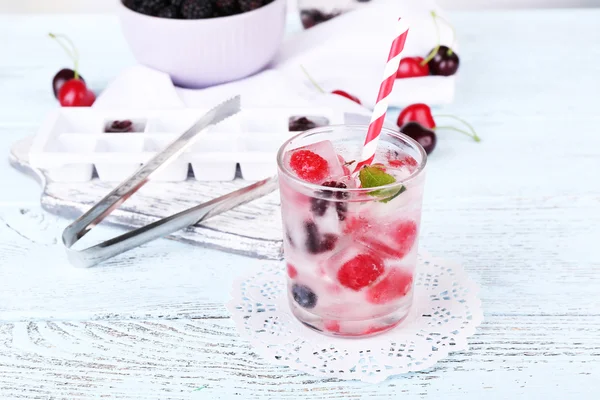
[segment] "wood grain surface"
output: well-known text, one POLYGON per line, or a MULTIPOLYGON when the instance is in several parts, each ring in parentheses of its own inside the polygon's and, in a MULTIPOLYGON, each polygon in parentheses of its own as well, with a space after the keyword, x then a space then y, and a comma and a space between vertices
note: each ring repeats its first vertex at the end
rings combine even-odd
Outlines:
MULTIPOLYGON (((438 112, 462 116, 474 124, 483 140, 479 145, 453 131, 440 131, 438 146, 429 160, 421 246, 435 256, 461 262, 480 285, 486 319, 465 352, 456 353, 427 371, 392 378, 376 386, 351 381, 323 380, 265 363, 237 334, 224 306, 233 279, 248 268, 271 262, 165 240, 156 241, 88 270, 71 268, 59 243, 60 232, 69 222, 44 212, 39 205, 40 186, 2 163, 0 170, 3 183, 0 193, 0 399, 352 399, 597 399, 600 394, 600 180, 600 142, 598 105, 600 48, 595 46, 600 10, 548 10, 508 12, 458 12, 451 14, 461 40, 461 64, 456 103, 438 112)), ((34 133, 45 113, 56 106, 50 90, 51 77, 68 62, 45 34, 58 29, 76 39, 81 49, 83 74, 95 89, 102 88, 120 69, 133 62, 120 33, 116 19, 108 16, 59 16, 0 17, 0 100, 0 149, 7 155, 12 142, 34 133)), ((101 227, 85 240, 94 241, 114 234, 117 229, 101 227)))

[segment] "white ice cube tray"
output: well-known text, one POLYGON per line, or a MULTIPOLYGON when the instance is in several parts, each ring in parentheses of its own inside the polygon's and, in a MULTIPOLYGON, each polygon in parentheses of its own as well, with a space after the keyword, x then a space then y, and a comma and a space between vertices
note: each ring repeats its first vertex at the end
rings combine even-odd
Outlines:
MULTIPOLYGON (((61 108, 50 114, 41 126, 30 151, 30 162, 33 167, 44 170, 51 180, 57 182, 82 182, 97 178, 103 181, 118 182, 127 178, 137 169, 181 134, 208 110, 200 109, 153 110, 98 110, 91 108, 61 108), (118 133, 108 133, 104 130, 116 120, 131 120, 136 132, 118 133)), ((202 181, 227 181, 235 178, 238 163, 244 180, 262 180, 276 173, 276 151, 287 138, 297 133, 288 131, 290 117, 324 117, 330 125, 344 123, 344 114, 330 109, 290 109, 262 108, 258 109, 247 109, 201 134, 188 150, 153 178, 157 180, 171 182, 182 181, 190 178, 202 181)))

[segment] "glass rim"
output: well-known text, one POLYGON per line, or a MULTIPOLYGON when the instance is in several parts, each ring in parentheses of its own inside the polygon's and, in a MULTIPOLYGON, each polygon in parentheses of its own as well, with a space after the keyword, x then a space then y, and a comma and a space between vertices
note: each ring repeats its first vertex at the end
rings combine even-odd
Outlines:
MULTIPOLYGON (((418 177, 423 172, 427 162, 427 154, 423 147, 415 140, 400 132, 384 127, 381 132, 389 135, 394 136, 407 142, 415 148, 420 153, 422 160, 417 167, 408 177, 386 185, 368 188, 345 188, 327 187, 327 191, 336 192, 367 193, 383 189, 393 189, 398 188, 418 177)), ((313 128, 299 133, 287 139, 280 147, 277 153, 277 162, 279 171, 281 171, 291 180, 315 191, 322 190, 323 186, 313 183, 305 181, 297 177, 283 162, 286 147, 291 143, 296 140, 314 133, 330 131, 338 129, 351 128, 358 128, 362 129, 366 132, 369 125, 362 125, 358 124, 354 125, 338 124, 313 128)))

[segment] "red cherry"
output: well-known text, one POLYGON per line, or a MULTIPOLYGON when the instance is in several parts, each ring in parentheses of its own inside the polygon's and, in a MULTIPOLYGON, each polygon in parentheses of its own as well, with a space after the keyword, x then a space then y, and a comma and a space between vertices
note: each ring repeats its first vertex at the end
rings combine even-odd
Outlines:
POLYGON ((425 58, 419 57, 408 57, 401 60, 396 79, 428 76, 430 72, 428 63, 422 64, 425 58))
POLYGON ((351 289, 357 291, 373 283, 384 271, 383 261, 378 256, 371 254, 360 254, 348 261, 342 266, 338 272, 337 277, 339 281, 342 285, 351 289))
POLYGON ((62 107, 88 107, 92 105, 96 98, 94 93, 88 89, 85 83, 79 79, 72 79, 64 83, 64 84, 59 91, 58 99, 62 107))
POLYGON ((362 105, 361 101, 356 97, 344 91, 340 90, 335 90, 330 93, 345 97, 346 98, 359 104, 360 105, 362 105))
POLYGON ((416 122, 427 128, 432 129, 436 128, 436 124, 432 115, 430 107, 428 105, 421 103, 417 103, 408 106, 402 110, 398 118, 397 123, 400 128, 408 122, 416 122))

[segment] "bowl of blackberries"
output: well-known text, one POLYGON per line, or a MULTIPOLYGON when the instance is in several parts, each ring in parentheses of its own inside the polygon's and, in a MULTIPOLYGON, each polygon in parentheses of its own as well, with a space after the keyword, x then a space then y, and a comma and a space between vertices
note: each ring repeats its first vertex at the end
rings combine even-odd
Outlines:
POLYGON ((123 33, 137 61, 143 65, 168 73, 177 86, 192 88, 201 88, 232 81, 246 77, 263 69, 276 55, 284 35, 286 16, 286 0, 121 0, 119 10, 123 33))

